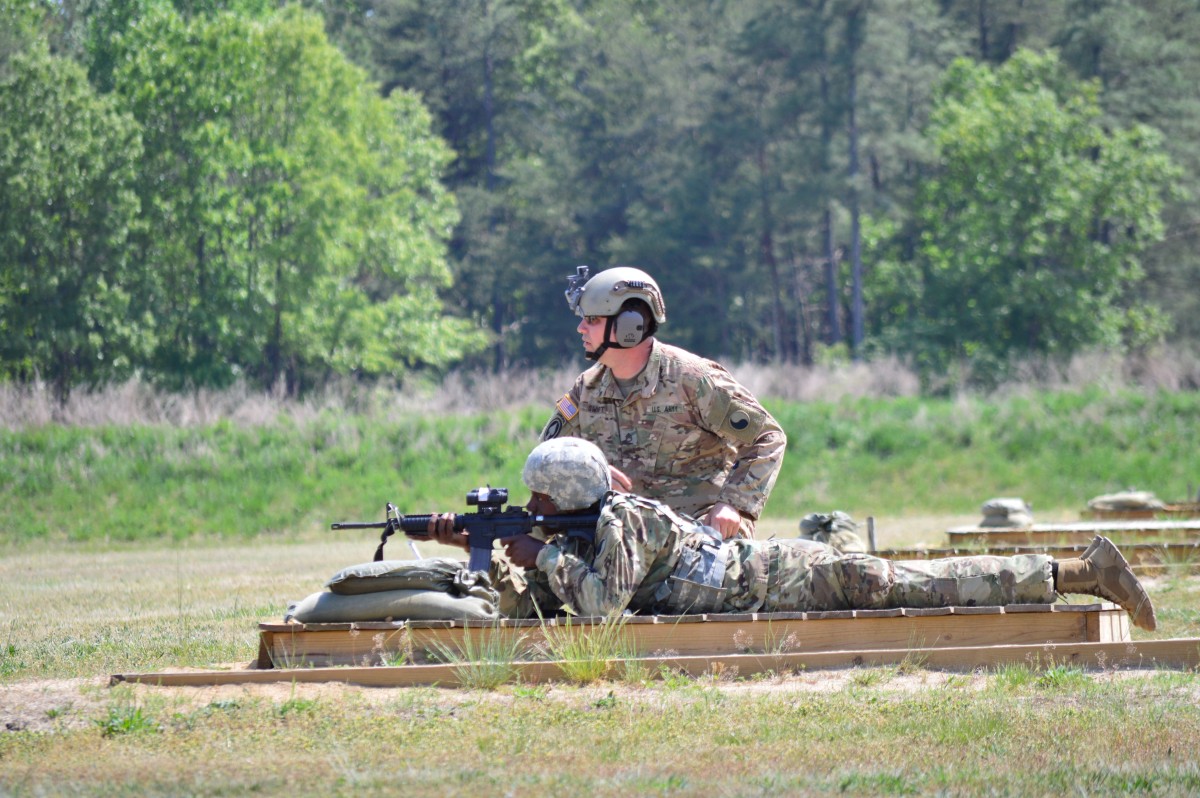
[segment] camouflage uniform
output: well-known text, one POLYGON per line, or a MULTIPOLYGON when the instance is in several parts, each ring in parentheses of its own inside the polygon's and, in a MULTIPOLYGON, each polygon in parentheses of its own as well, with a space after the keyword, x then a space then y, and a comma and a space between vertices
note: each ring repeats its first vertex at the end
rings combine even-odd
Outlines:
POLYGON ((721 365, 655 339, 647 365, 625 397, 608 367, 598 364, 581 374, 573 388, 559 401, 540 438, 544 441, 563 436, 581 437, 598 445, 610 462, 631 478, 634 492, 666 502, 677 511, 701 518, 718 502, 726 502, 743 514, 742 534, 750 536, 777 477, 786 445, 786 436, 774 418, 721 365))
POLYGON ((1012 603, 1051 603, 1055 597, 1050 556, 1041 555, 961 557, 927 561, 895 562, 863 554, 842 554, 801 541, 735 539, 721 543, 715 533, 659 503, 631 494, 609 493, 603 503, 594 541, 557 536, 537 556, 537 568, 527 570, 525 591, 502 598, 501 606, 509 616, 532 617, 534 601, 543 615, 567 605, 583 616, 602 616, 627 610, 641 614, 682 614, 702 612, 807 611, 950 606, 997 606, 1012 603), (717 556, 705 559, 705 551, 717 556))

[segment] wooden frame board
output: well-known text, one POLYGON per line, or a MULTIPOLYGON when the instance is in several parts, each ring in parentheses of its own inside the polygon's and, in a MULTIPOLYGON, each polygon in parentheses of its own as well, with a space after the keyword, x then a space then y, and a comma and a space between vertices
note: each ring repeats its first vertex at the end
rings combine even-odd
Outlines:
MULTIPOLYGON (((979 555, 1011 556, 1021 554, 1044 554, 1059 559, 1079 557, 1087 547, 1085 543, 1025 545, 996 542, 987 539, 983 544, 959 547, 931 548, 897 548, 874 551, 874 555, 897 561, 910 560, 922 560, 979 555)), ((1200 573, 1200 542, 1127 543, 1119 547, 1135 572, 1154 575, 1179 568, 1188 573, 1200 573)))
POLYGON ((950 546, 1008 544, 1035 545, 1061 545, 1088 544, 1095 535, 1104 535, 1120 546, 1144 543, 1185 542, 1200 542, 1200 519, 1187 521, 1103 521, 1056 524, 1035 524, 1023 527, 956 527, 946 531, 950 546))
MULTIPOLYGON (((627 616, 620 619, 623 645, 635 656, 681 655, 685 656, 850 650, 863 648, 892 649, 1089 642, 1121 642, 1130 640, 1128 615, 1113 603, 1089 604, 1036 604, 999 607, 946 607, 926 609, 867 610, 813 613, 731 614, 680 616, 627 616)), ((605 620, 573 619, 474 621, 424 621, 332 624, 260 623, 259 669, 285 669, 355 665, 378 665, 403 659, 420 665, 443 659, 439 652, 462 652, 480 648, 486 641, 499 648, 547 652, 547 636, 587 634, 605 620)))
POLYGON ((1166 503, 1163 508, 1151 509, 1097 509, 1089 508, 1081 511, 1081 518, 1085 519, 1108 520, 1138 520, 1184 518, 1200 518, 1200 501, 1189 502, 1166 503))
MULTIPOLYGON (((907 663, 921 668, 960 671, 1023 664, 1036 667, 1071 666, 1087 669, 1200 669, 1200 637, 1132 642, 1091 642, 925 648, 869 649, 771 654, 679 655, 638 658, 638 662, 651 674, 684 673, 694 677, 746 677, 758 674, 897 665, 907 663)), ((159 686, 208 686, 234 684, 337 682, 370 687, 461 686, 455 665, 435 664, 388 667, 341 667, 130 674, 113 675, 110 683, 135 683, 159 686)), ((515 679, 523 683, 566 681, 560 664, 547 662, 514 662, 515 679)), ((618 669, 620 660, 609 664, 618 669)))

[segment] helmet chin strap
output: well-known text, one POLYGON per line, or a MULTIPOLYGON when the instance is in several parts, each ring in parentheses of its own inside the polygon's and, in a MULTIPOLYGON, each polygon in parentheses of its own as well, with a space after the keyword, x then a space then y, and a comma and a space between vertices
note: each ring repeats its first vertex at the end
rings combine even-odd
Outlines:
POLYGON ((606 321, 604 335, 602 344, 593 351, 589 352, 585 351, 585 358, 590 361, 598 361, 608 349, 623 349, 628 348, 611 341, 613 327, 616 316, 607 316, 606 321))

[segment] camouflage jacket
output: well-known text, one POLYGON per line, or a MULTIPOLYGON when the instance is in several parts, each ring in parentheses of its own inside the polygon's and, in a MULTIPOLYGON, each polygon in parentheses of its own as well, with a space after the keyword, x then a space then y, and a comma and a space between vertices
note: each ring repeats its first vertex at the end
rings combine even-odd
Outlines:
POLYGON ((561 436, 581 437, 598 445, 612 465, 622 470, 633 481, 632 492, 663 501, 679 512, 701 518, 717 502, 727 502, 749 519, 758 520, 773 486, 784 456, 787 438, 777 422, 729 372, 717 363, 655 340, 646 367, 626 397, 607 367, 599 364, 582 373, 571 390, 560 399, 541 436, 542 441, 561 436))
MULTIPOLYGON (((689 517, 680 515, 663 503, 638 496, 613 491, 609 493, 602 505, 594 539, 590 540, 580 537, 552 536, 537 557, 537 568, 526 572, 529 593, 541 613, 549 615, 565 605, 582 616, 603 616, 625 611, 653 614, 666 610, 655 596, 675 569, 683 543, 698 525, 689 517)), ((531 607, 515 613, 526 617, 535 614, 531 607)))

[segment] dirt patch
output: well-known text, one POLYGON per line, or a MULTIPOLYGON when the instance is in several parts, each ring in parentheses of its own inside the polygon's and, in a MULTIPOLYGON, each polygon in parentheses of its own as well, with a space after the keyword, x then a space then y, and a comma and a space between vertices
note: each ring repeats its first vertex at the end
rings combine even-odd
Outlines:
MULTIPOLYGON (((278 683, 186 687, 164 687, 133 683, 110 687, 108 676, 83 679, 26 680, 0 686, 0 729, 10 731, 46 732, 91 726, 104 717, 111 706, 122 701, 160 702, 183 714, 217 703, 233 701, 281 704, 294 698, 342 703, 351 698, 360 703, 385 704, 399 700, 406 691, 421 689, 432 691, 434 701, 449 708, 466 701, 490 700, 503 703, 514 699, 514 687, 504 687, 488 693, 446 688, 367 687, 340 683, 278 683)), ((861 669, 820 671, 751 681, 724 679, 698 679, 688 684, 710 689, 718 689, 732 697, 740 695, 829 693, 839 691, 863 679, 861 669)), ((557 684, 543 685, 545 698, 585 703, 610 695, 633 702, 661 695, 661 687, 606 682, 583 687, 557 684)), ((873 686, 904 693, 944 687, 949 679, 968 680, 961 687, 981 686, 987 678, 981 675, 957 675, 927 670, 908 674, 893 674, 872 682, 873 686)))

